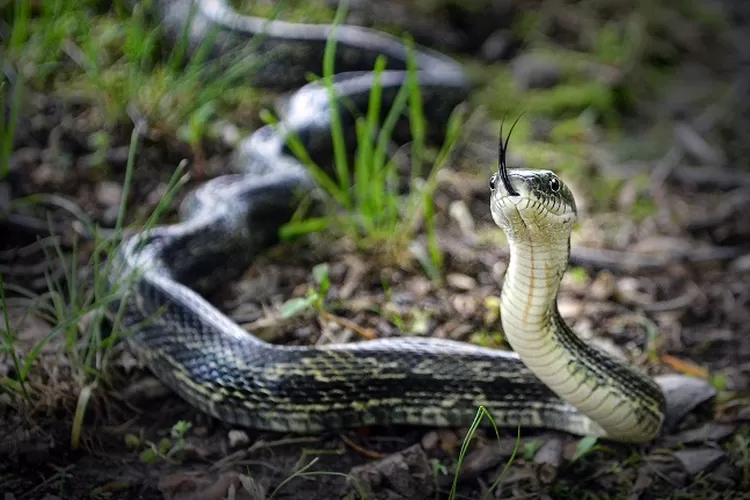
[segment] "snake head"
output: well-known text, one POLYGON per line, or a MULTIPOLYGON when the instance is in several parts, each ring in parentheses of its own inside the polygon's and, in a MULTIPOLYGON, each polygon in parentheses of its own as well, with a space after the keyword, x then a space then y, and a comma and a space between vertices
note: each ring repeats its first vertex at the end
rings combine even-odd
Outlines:
POLYGON ((509 239, 525 239, 535 243, 553 242, 562 236, 567 241, 577 216, 577 211, 574 199, 570 190, 553 172, 546 170, 509 170, 507 164, 507 153, 509 140, 520 116, 512 125, 507 137, 503 143, 502 121, 500 128, 499 151, 499 171, 491 176, 490 183, 491 194, 490 209, 494 220, 499 227, 504 230, 509 239))
POLYGON ((516 169, 505 172, 505 180, 498 171, 490 178, 490 210, 494 221, 505 232, 509 239, 518 240, 529 240, 537 242, 567 241, 577 218, 577 211, 575 201, 569 188, 554 172, 547 170, 527 170, 516 169))

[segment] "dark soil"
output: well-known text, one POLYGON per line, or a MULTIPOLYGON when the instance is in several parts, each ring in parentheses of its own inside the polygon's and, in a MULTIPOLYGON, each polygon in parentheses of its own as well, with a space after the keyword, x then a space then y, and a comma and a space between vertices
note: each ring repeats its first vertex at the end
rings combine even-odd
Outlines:
MULTIPOLYGON (((574 329, 595 345, 626 358, 653 374, 680 372, 712 380, 720 391, 716 401, 656 442, 640 448, 601 442, 583 457, 576 456, 580 438, 549 432, 522 432, 517 452, 492 498, 750 498, 750 217, 750 182, 746 169, 747 149, 735 134, 749 123, 746 98, 722 116, 716 127, 730 132, 710 135, 710 149, 728 160, 702 169, 700 150, 675 133, 675 152, 644 165, 594 166, 590 177, 616 178, 620 185, 602 205, 584 175, 571 177, 581 209, 581 227, 574 238, 573 268, 564 281, 559 308, 574 329), (651 175, 645 190, 631 174, 644 171, 651 175), (646 216, 633 215, 645 197, 651 209, 646 216)), ((273 499, 360 499, 380 499, 448 498, 465 429, 372 428, 321 436, 301 437, 233 429, 200 413, 163 388, 122 346, 115 347, 104 379, 93 388, 78 450, 70 447, 75 407, 85 384, 76 379, 62 339, 48 342, 30 373, 31 403, 0 385, 0 490, 7 499, 64 498, 182 499, 267 498, 292 474, 304 472, 278 489, 273 499), (192 422, 183 440, 169 435, 179 420, 192 422), (169 458, 148 455, 151 444, 160 447, 175 449, 169 458)), ((454 165, 446 169, 436 196, 440 243, 445 253, 444 283, 430 282, 416 260, 405 257, 398 262, 356 250, 348 239, 319 235, 276 247, 250 267, 243 278, 209 299, 241 325, 281 343, 359 341, 361 332, 375 332, 383 338, 404 330, 505 348, 494 303, 507 261, 506 245, 490 232, 487 179, 494 158, 475 153, 492 149, 495 139, 481 126, 454 165), (315 287, 311 268, 326 262, 332 283, 325 316, 311 312, 288 320, 278 315, 282 303, 315 287), (450 215, 458 205, 467 209, 463 218, 450 215)), ((131 128, 122 124, 108 129, 109 143, 103 159, 89 138, 103 126, 93 103, 34 90, 27 95, 11 161, 12 175, 0 184, 0 215, 12 200, 39 193, 52 193, 69 201, 103 228, 112 228, 120 199, 131 128)), ((0 222, 3 281, 44 293, 48 286, 44 270, 60 278, 61 260, 45 255, 36 242, 53 228, 65 249, 63 261, 77 260, 83 281, 92 276, 85 266, 92 252, 90 237, 58 201, 13 208, 0 222)), ((174 137, 144 137, 138 150, 128 223, 142 222, 157 205, 177 164, 194 152, 174 137)), ((517 444, 515 430, 502 430, 499 441, 492 431, 479 430, 459 471, 458 498, 479 499, 505 469, 517 444)), ((452 7, 433 15, 447 34, 432 46, 479 56, 484 45, 465 34, 474 17, 448 23, 452 7)), ((227 172, 229 147, 216 141, 205 144, 201 176, 194 174, 164 218, 173 220, 180 197, 206 178, 227 172)), ((26 352, 51 330, 50 318, 20 322, 17 349, 26 352)), ((710 77, 747 81, 740 59, 710 77)), ((18 374, 7 353, 0 350, 0 380, 15 380, 18 374)), ((485 42, 509 25, 488 26, 484 18, 477 35, 485 42)), ((699 111, 680 112, 673 123, 695 124, 699 111)), ((10 291, 9 312, 29 305, 10 291)), ((416 26, 420 43, 431 43, 425 26, 416 26)), ((361 11, 362 21, 378 14, 361 11)), ((414 242, 425 247, 423 235, 414 242)))

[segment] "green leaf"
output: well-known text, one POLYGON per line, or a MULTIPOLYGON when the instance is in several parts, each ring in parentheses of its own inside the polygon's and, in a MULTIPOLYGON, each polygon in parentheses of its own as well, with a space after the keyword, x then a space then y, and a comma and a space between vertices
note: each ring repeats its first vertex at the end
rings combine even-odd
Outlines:
POLYGON ((330 287, 329 270, 328 265, 325 263, 315 265, 312 271, 314 278, 316 282, 320 287, 321 295, 325 295, 330 287))
POLYGON ((127 448, 134 449, 140 447, 142 442, 140 438, 136 434, 129 433, 124 436, 124 443, 127 448))
POLYGON ((171 441, 167 438, 165 437, 160 440, 158 446, 158 451, 163 454, 166 454, 169 450, 171 446, 171 441))
POLYGON ((300 298, 293 298, 285 302, 280 308, 280 314, 283 319, 288 319, 308 309, 314 301, 316 294, 312 294, 311 296, 300 298))
POLYGON ((154 449, 149 448, 142 451, 139 455, 139 462, 146 464, 155 464, 158 460, 158 456, 154 449))
POLYGON ((537 452, 542 446, 542 440, 534 440, 529 442, 525 443, 524 448, 524 454, 523 456, 524 460, 529 461, 533 460, 537 452))
POLYGON ((330 218, 324 217, 312 217, 304 220, 296 221, 285 224, 280 230, 280 237, 283 241, 287 241, 293 238, 304 235, 321 232, 328 228, 331 222, 330 218))
POLYGON ((171 430, 171 436, 176 439, 183 438, 192 427, 192 422, 186 421, 181 420, 174 424, 171 430))
POLYGON ((571 462, 575 462, 581 458, 594 450, 598 441, 598 438, 593 436, 586 436, 580 440, 577 446, 576 451, 574 455, 571 460, 571 462))

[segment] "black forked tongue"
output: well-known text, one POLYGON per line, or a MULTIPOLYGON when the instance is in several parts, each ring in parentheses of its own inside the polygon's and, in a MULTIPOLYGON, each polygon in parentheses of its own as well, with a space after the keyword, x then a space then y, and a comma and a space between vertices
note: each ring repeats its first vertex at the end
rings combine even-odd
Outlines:
POLYGON ((514 122, 504 143, 503 140, 503 123, 501 121, 499 137, 499 170, 500 178, 505 189, 510 196, 519 196, 519 193, 515 191, 515 190, 510 182, 507 169, 507 155, 508 143, 514 128, 522 115, 519 115, 514 122))

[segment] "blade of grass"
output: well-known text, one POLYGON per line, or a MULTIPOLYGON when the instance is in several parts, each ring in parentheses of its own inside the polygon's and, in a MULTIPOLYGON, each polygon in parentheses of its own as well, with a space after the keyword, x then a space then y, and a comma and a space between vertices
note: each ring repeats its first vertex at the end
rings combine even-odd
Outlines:
POLYGON ((350 184, 349 167, 342 123, 340 118, 338 100, 336 96, 334 84, 336 41, 335 33, 338 25, 342 24, 346 16, 347 2, 343 0, 338 6, 331 27, 331 31, 325 45, 323 65, 324 79, 329 99, 331 126, 334 153, 335 165, 340 188, 347 208, 351 208, 351 200, 349 194, 350 184))
MULTIPOLYGON (((487 418, 495 432, 496 438, 499 444, 501 440, 498 426, 485 406, 480 406, 477 411, 474 420, 469 428, 466 436, 462 444, 457 462, 456 470, 449 495, 449 500, 454 500, 456 496, 459 472, 471 441, 482 422, 483 418, 487 418)), ((502 472, 485 494, 483 498, 488 498, 488 496, 495 487, 499 484, 515 457, 520 445, 520 427, 519 425, 516 443, 511 456, 502 472)))
POLYGON ((415 54, 415 47, 413 39, 409 36, 405 36, 405 40, 407 59, 407 85, 409 89, 409 113, 410 129, 412 137, 412 173, 411 177, 412 183, 421 176, 422 154, 425 148, 425 143, 426 129, 421 88, 419 84, 415 54))
POLYGON ((387 61, 384 56, 379 56, 376 61, 375 67, 373 71, 373 83, 370 93, 366 120, 358 136, 358 156, 355 166, 355 192, 358 204, 366 215, 366 220, 371 220, 378 208, 372 204, 372 197, 373 189, 379 190, 383 187, 377 182, 376 174, 372 169, 373 142, 376 136, 380 117, 382 94, 381 76, 386 67, 387 61))
MULTIPOLYGON (((2 272, 0 272, 0 306, 2 306, 4 327, 3 336, 4 350, 7 350, 12 362, 15 374, 20 374, 22 369, 20 360, 14 348, 15 340, 13 332, 11 329, 10 319, 7 304, 7 299, 5 293, 5 284, 2 272)), ((23 379, 19 383, 21 393, 25 402, 30 403, 31 399, 23 379)))

